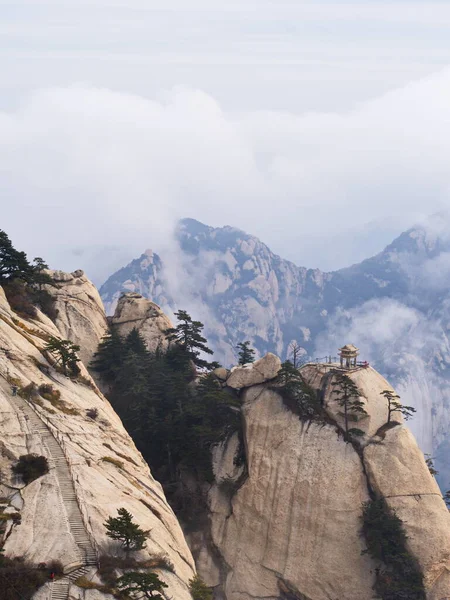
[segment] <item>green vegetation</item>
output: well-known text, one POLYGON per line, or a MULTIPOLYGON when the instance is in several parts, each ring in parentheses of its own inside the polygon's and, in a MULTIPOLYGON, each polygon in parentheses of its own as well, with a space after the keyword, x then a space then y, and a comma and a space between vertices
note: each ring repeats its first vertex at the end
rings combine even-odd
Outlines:
POLYGON ((364 402, 360 400, 362 393, 358 388, 351 378, 344 374, 338 372, 335 376, 332 386, 335 398, 340 406, 344 409, 342 415, 344 417, 345 439, 349 440, 351 436, 361 436, 365 434, 361 429, 349 426, 349 421, 356 421, 360 418, 368 414, 364 407, 364 402))
POLYGON ((214 375, 207 371, 216 365, 203 360, 200 355, 207 347, 205 338, 201 335, 203 324, 194 320, 184 311, 179 311, 180 324, 166 332, 170 344, 167 352, 159 349, 152 353, 148 351, 139 333, 133 330, 124 340, 113 330, 103 339, 91 365, 110 386, 109 399, 155 475, 164 486, 169 496, 174 496, 180 481, 180 471, 186 470, 195 475, 198 481, 213 481, 210 448, 241 427, 240 404, 237 395, 224 390, 214 375), (205 369, 198 374, 199 367, 205 369))
POLYGON ((201 353, 213 355, 213 351, 207 346, 207 340, 202 336, 202 332, 204 325, 199 321, 194 321, 186 311, 181 310, 175 313, 179 322, 176 327, 166 330, 166 339, 170 342, 175 342, 177 348, 181 349, 180 359, 189 360, 193 362, 197 367, 204 368, 213 368, 220 365, 216 363, 211 363, 201 358, 201 353))
POLYGON ((164 600, 164 596, 160 594, 168 585, 161 581, 156 573, 146 572, 129 572, 120 577, 116 582, 116 588, 127 597, 130 596, 141 599, 142 598, 157 600, 164 600))
POLYGON ((20 558, 10 559, 3 556, 2 548, 0 551, 0 600, 30 600, 37 590, 49 580, 52 572, 57 576, 62 574, 62 565, 57 561, 53 561, 47 564, 42 564, 37 568, 29 563, 20 558))
POLYGON ((274 389, 282 395, 284 403, 290 410, 299 416, 300 420, 305 421, 323 421, 323 413, 316 392, 306 384, 299 370, 295 368, 292 362, 287 359, 282 365, 277 377, 277 385, 274 389))
POLYGON ((137 524, 133 522, 133 516, 124 508, 120 508, 118 511, 118 517, 109 517, 105 523, 107 531, 106 535, 112 539, 121 542, 126 552, 141 550, 145 547, 145 543, 148 533, 141 529, 137 524))
POLYGON ((250 341, 245 341, 237 344, 237 348, 239 349, 238 358, 238 364, 243 365, 253 363, 255 359, 255 350, 250 347, 250 341))
POLYGON ((212 600, 213 594, 212 589, 207 586, 206 585, 200 576, 197 573, 194 578, 189 581, 189 587, 193 600, 212 600))
POLYGON ((379 394, 383 395, 386 400, 388 409, 388 416, 387 423, 391 423, 391 418, 394 413, 398 412, 404 416, 405 420, 407 420, 412 417, 416 411, 415 407, 403 405, 399 402, 400 398, 401 397, 394 392, 390 390, 384 390, 379 394))
POLYGON ((51 318, 55 317, 53 297, 44 289, 42 285, 51 283, 51 278, 44 272, 48 267, 40 256, 35 258, 32 265, 28 260, 25 253, 15 249, 6 233, 0 229, 0 281, 12 309, 19 314, 26 318, 35 317, 37 313, 36 305, 51 318))
POLYGON ((56 365, 61 365, 64 375, 79 375, 80 370, 77 364, 80 360, 77 355, 77 353, 81 347, 68 340, 64 340, 51 336, 44 350, 50 353, 56 360, 56 365))
POLYGON ((49 472, 49 466, 46 457, 35 454, 29 454, 25 455, 21 455, 17 463, 11 467, 12 472, 17 475, 21 476, 25 484, 28 484, 40 477, 49 472))
POLYGON ((372 500, 363 504, 363 532, 367 545, 367 551, 371 557, 383 565, 377 571, 377 577, 374 589, 378 596, 384 600, 425 600, 426 596, 424 586, 422 573, 416 560, 409 553, 406 547, 407 537, 401 520, 387 505, 385 499, 381 498, 376 500, 372 500))

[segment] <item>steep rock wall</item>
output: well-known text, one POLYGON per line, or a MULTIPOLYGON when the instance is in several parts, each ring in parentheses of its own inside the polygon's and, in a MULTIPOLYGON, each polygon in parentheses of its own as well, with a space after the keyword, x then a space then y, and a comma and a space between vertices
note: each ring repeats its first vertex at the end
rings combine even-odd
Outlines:
POLYGON ((248 464, 248 477, 239 488, 242 473, 232 462, 238 450, 234 439, 214 451, 214 468, 217 482, 209 492, 210 520, 211 524, 209 552, 199 545, 192 544, 199 571, 208 582, 216 587, 216 597, 232 600, 295 598, 302 600, 362 600, 372 598, 377 563, 364 553, 365 541, 361 534, 362 504, 374 493, 383 496, 404 522, 410 552, 416 557, 423 571, 428 600, 437 600, 450 595, 449 561, 450 543, 449 514, 412 434, 401 423, 386 432, 382 427, 387 421, 387 407, 380 391, 391 388, 386 380, 371 368, 347 372, 359 387, 368 415, 357 424, 365 433, 359 450, 343 440, 342 419, 332 383, 333 373, 328 365, 307 365, 302 371, 308 383, 317 390, 332 424, 306 424, 286 408, 281 397, 270 383, 254 385, 242 391, 245 440, 248 464))
POLYGON ((99 342, 107 330, 107 321, 102 301, 97 290, 81 270, 70 273, 59 271, 47 271, 52 280, 52 284, 45 286, 47 290, 52 296, 55 304, 56 316, 55 322, 60 336, 73 342, 81 347, 79 355, 84 364, 88 365, 97 349, 99 342))
POLYGON ((165 351, 168 345, 164 335, 165 330, 173 327, 171 322, 158 305, 145 298, 139 294, 134 292, 130 292, 122 295, 117 304, 114 315, 111 319, 111 323, 123 337, 127 336, 133 329, 137 329, 143 338, 149 351, 154 352, 158 347, 165 351))
MULTIPOLYGON (((157 569, 158 574, 169 584, 168 595, 181 600, 189 600, 188 582, 194 572, 194 563, 177 520, 167 503, 160 485, 155 480, 109 403, 100 393, 81 364, 83 379, 72 380, 58 373, 47 360, 43 350, 48 334, 59 335, 57 328, 41 315, 34 321, 24 321, 12 312, 2 292, 0 297, 0 468, 3 474, 0 496, 7 498, 8 511, 20 511, 22 523, 9 530, 5 548, 7 557, 22 556, 35 563, 60 560, 67 571, 82 569, 79 573, 95 579, 96 563, 100 554, 123 555, 119 546, 105 535, 104 521, 110 516, 116 516, 118 508, 124 507, 132 513, 136 522, 149 533, 145 550, 138 552, 136 557, 140 562, 162 557, 170 567, 157 569), (50 472, 26 486, 11 473, 11 466, 21 454, 34 453, 48 457, 50 472), (37 395, 29 402, 12 394, 12 384, 23 387, 30 383, 53 385, 53 389, 60 392, 60 403, 53 403, 37 395), (94 409, 98 414, 96 418, 90 418, 85 411, 94 409)), ((96 590, 82 591, 67 580, 60 582, 72 597, 82 597, 86 600, 102 597, 96 590)), ((49 590, 44 588, 35 598, 47 598, 49 590)))

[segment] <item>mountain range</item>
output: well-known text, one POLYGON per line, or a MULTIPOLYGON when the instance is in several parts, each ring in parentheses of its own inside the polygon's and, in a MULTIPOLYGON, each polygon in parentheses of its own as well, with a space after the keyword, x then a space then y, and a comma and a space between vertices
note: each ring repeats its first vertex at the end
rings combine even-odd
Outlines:
POLYGON ((110 277, 99 290, 108 313, 113 312, 119 298, 125 292, 137 292, 157 303, 170 314, 181 308, 204 321, 206 334, 218 360, 227 366, 236 362, 236 344, 249 339, 260 357, 270 351, 287 358, 293 343, 298 343, 303 360, 334 356, 341 345, 350 342, 359 346, 361 360, 367 360, 394 384, 404 403, 416 407, 417 413, 410 425, 424 451, 434 458, 441 484, 446 490, 450 483, 450 395, 449 391, 450 367, 450 296, 448 283, 450 271, 450 224, 447 216, 440 214, 403 233, 377 255, 344 269, 328 272, 298 266, 276 255, 260 240, 234 227, 213 228, 192 219, 180 221, 175 234, 175 249, 161 256, 149 250, 110 277))

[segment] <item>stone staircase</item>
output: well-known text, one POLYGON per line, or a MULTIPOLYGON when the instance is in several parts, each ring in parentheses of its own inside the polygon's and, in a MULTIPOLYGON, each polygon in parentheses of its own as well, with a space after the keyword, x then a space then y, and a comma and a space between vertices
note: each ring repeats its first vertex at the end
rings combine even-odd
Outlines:
POLYGON ((49 464, 54 470, 60 489, 64 508, 71 533, 80 551, 81 556, 80 561, 81 565, 69 573, 64 578, 54 581, 52 585, 51 600, 68 600, 70 582, 75 580, 89 572, 91 567, 97 565, 97 554, 86 529, 78 503, 71 474, 66 457, 59 443, 45 423, 28 404, 24 399, 16 396, 13 403, 20 408, 28 423, 30 431, 39 433, 49 453, 49 464))

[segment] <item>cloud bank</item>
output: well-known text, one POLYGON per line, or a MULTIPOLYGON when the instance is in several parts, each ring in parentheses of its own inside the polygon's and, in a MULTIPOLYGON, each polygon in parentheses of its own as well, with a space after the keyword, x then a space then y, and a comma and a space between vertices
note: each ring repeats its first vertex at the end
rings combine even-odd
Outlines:
POLYGON ((153 99, 80 85, 39 90, 24 99, 20 107, 0 114, 0 176, 2 224, 18 246, 47 258, 53 267, 68 269, 82 267, 98 281, 149 246, 157 251, 169 245, 174 222, 186 215, 216 226, 230 224, 257 235, 278 253, 300 264, 330 269, 350 264, 380 249, 395 234, 425 215, 449 206, 450 175, 446 161, 450 148, 450 69, 387 94, 346 115, 313 113, 300 114, 260 111, 237 113, 226 112, 215 99, 200 90, 177 87, 153 99))

